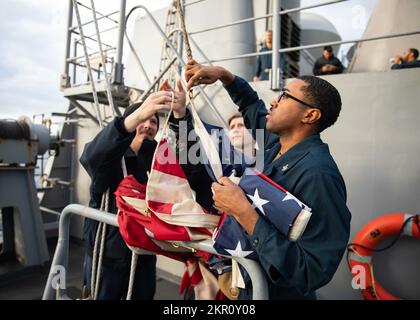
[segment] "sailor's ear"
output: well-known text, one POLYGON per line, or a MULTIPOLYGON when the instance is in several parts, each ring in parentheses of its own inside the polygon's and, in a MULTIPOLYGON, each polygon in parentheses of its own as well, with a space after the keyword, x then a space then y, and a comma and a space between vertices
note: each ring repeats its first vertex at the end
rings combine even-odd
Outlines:
POLYGON ((309 124, 313 124, 318 121, 321 117, 322 115, 321 110, 320 110, 316 108, 311 108, 307 110, 302 120, 303 123, 309 124))

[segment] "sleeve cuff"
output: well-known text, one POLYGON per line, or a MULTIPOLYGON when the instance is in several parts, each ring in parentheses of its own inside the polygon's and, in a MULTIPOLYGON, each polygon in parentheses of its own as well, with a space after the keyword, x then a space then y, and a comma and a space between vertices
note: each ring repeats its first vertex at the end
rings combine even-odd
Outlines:
POLYGON ((235 78, 229 85, 225 86, 225 88, 234 103, 239 106, 239 111, 241 112, 249 106, 258 101, 259 99, 257 94, 252 88, 247 81, 242 78, 236 75, 235 78))
POLYGON ((178 135, 179 133, 179 123, 182 121, 186 121, 189 125, 190 127, 192 120, 192 116, 190 111, 187 107, 185 114, 183 118, 175 118, 173 114, 170 115, 169 122, 169 128, 173 131, 178 135))
POLYGON ((253 247, 257 252, 258 253, 261 247, 266 241, 267 239, 272 237, 273 235, 278 233, 279 238, 280 237, 284 237, 285 240, 288 240, 282 234, 275 229, 273 225, 272 225, 264 218, 260 216, 256 224, 252 235, 248 235, 248 233, 246 236, 250 242, 253 247))
POLYGON ((191 120, 191 113, 189 109, 187 108, 186 107, 185 114, 182 118, 175 118, 173 112, 170 116, 169 121, 170 124, 179 125, 179 123, 180 121, 191 120))
POLYGON ((113 120, 114 122, 115 127, 117 130, 121 135, 121 136, 126 137, 133 135, 134 136, 135 134, 135 130, 133 133, 129 133, 126 129, 124 125, 124 122, 125 118, 123 117, 118 117, 113 120))
POLYGON ((235 74, 235 79, 229 84, 225 86, 225 88, 228 92, 230 94, 235 94, 240 89, 241 85, 241 84, 244 80, 238 76, 236 75, 235 74))

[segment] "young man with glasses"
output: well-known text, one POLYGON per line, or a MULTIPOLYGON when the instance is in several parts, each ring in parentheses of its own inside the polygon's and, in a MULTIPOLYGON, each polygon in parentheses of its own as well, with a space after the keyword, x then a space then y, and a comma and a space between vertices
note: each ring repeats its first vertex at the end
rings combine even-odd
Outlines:
MULTIPOLYGON (((264 157, 264 174, 286 189, 312 209, 312 216, 303 236, 296 242, 291 242, 283 235, 265 218, 257 213, 242 190, 225 177, 212 185, 214 204, 217 209, 233 216, 246 230, 248 238, 259 255, 260 263, 268 277, 270 299, 316 299, 315 290, 330 282, 341 260, 349 238, 351 215, 346 205, 346 190, 344 181, 329 151, 328 146, 320 139, 320 132, 334 124, 341 109, 341 100, 339 92, 328 81, 312 76, 302 76, 288 83, 278 98, 274 99, 268 112, 263 102, 246 81, 221 67, 200 65, 193 61, 189 61, 186 70, 188 88, 201 84, 210 84, 220 80, 244 117, 246 127, 254 133, 256 128, 265 130, 264 157)), ((241 292, 241 298, 250 298, 251 287, 241 292)))

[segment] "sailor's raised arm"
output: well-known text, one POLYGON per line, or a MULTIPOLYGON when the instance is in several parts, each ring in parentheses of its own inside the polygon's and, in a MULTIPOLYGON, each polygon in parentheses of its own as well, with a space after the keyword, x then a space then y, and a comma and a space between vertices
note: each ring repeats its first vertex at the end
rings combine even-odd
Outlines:
POLYGON ((143 105, 134 112, 124 119, 124 124, 125 130, 130 133, 135 131, 138 125, 143 122, 150 118, 157 112, 161 110, 170 110, 172 98, 173 96, 171 92, 165 91, 162 90, 151 94, 144 102, 143 105))
MULTIPOLYGON (((136 111, 125 117, 117 117, 113 120, 98 133, 94 139, 85 145, 80 161, 92 179, 104 176, 105 181, 112 181, 106 177, 114 174, 118 175, 121 172, 112 172, 112 168, 118 166, 125 153, 129 148, 136 134, 135 132, 138 125, 152 117, 158 110, 170 110, 172 99, 172 93, 164 91, 160 91, 150 95, 140 107, 136 111)), ((174 100, 175 106, 177 99, 175 95, 174 100)), ((106 186, 108 182, 102 184, 106 186)))
POLYGON ((198 63, 194 60, 188 60, 186 67, 185 76, 187 83, 187 88, 189 91, 192 87, 203 84, 212 84, 219 80, 226 86, 233 82, 235 80, 235 76, 225 68, 218 66, 204 66, 198 63))
POLYGON ((238 76, 236 76, 224 68, 219 66, 204 66, 199 64, 193 60, 189 60, 187 64, 185 74, 188 89, 201 84, 210 84, 214 83, 218 80, 220 80, 229 94, 232 100, 238 107, 244 118, 244 122, 247 129, 251 129, 255 140, 255 129, 265 129, 267 110, 263 101, 259 99, 258 95, 250 86, 247 81, 238 76))

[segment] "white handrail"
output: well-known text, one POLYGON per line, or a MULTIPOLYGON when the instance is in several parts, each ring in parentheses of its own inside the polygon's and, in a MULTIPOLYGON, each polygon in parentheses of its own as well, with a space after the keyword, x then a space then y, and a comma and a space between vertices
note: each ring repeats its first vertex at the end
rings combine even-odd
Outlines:
MULTIPOLYGON (((56 298, 69 298, 66 294, 66 284, 60 284, 60 288, 53 288, 53 280, 57 272, 61 268, 68 271, 68 259, 70 228, 70 223, 72 215, 77 215, 104 223, 118 228, 117 215, 78 204, 69 204, 63 210, 60 216, 59 225, 58 240, 47 281, 42 298, 44 300, 53 300, 56 298)), ((268 286, 264 271, 260 266, 258 262, 249 259, 239 258, 228 256, 242 265, 250 276, 253 287, 253 293, 252 298, 255 300, 264 300, 268 299, 268 286)), ((184 242, 171 242, 177 245, 187 248, 192 248, 215 254, 217 253, 213 247, 211 241, 206 241, 184 242)), ((144 254, 154 254, 144 250, 144 254)))

